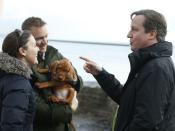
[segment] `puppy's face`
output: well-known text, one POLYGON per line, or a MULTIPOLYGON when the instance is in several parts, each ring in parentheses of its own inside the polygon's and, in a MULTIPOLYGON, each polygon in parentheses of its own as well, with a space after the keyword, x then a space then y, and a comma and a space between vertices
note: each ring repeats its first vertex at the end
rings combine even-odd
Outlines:
POLYGON ((77 77, 74 69, 71 64, 69 60, 65 59, 64 59, 57 61, 53 62, 50 66, 51 76, 53 80, 60 81, 73 81, 77 79, 77 77))

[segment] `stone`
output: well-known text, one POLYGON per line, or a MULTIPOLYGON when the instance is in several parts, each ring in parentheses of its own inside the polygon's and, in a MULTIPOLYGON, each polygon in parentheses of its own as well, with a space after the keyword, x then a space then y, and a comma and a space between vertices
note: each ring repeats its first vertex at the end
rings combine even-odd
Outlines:
POLYGON ((78 109, 77 110, 73 115, 73 124, 74 124, 77 131, 111 131, 112 129, 113 118, 117 109, 118 106, 117 105, 113 100, 106 95, 104 91, 100 88, 98 84, 97 83, 95 88, 93 83, 93 89, 89 83, 89 86, 86 85, 85 87, 81 89, 77 96, 79 103, 78 109))

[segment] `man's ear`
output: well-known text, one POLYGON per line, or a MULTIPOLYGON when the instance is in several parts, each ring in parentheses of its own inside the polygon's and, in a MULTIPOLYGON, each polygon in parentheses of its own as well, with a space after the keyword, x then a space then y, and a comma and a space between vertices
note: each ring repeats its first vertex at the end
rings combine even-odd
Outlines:
POLYGON ((150 39, 155 39, 157 35, 157 32, 154 30, 150 32, 150 39))
POLYGON ((19 55, 24 56, 26 56, 26 50, 24 48, 20 47, 19 50, 19 55))

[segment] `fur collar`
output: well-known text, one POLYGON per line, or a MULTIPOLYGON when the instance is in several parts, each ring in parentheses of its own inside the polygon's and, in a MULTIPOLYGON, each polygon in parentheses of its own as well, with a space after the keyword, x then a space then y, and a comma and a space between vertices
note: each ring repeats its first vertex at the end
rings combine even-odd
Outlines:
POLYGON ((29 79, 32 72, 30 68, 21 61, 18 59, 10 56, 6 53, 4 53, 0 52, 0 69, 6 72, 6 73, 10 73, 20 75, 26 77, 28 79, 29 79))

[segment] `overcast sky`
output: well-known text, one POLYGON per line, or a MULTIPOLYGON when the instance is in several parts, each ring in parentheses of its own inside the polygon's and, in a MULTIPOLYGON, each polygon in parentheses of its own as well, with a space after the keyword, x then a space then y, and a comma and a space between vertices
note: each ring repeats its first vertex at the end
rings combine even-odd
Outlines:
POLYGON ((142 9, 153 9, 163 13, 167 20, 168 26, 168 33, 167 40, 171 41, 175 41, 175 9, 173 5, 173 0, 148 0, 144 1, 140 0, 3 0, 3 9, 0 5, 2 11, 0 18, 0 29, 5 29, 6 31, 14 29, 14 25, 20 28, 20 25, 24 19, 30 16, 37 16, 41 17, 48 23, 50 32, 50 36, 51 38, 71 40, 97 41, 100 42, 117 42, 128 43, 126 36, 130 27, 130 19, 129 15, 134 11, 142 9), (11 21, 11 24, 7 23, 11 21))

